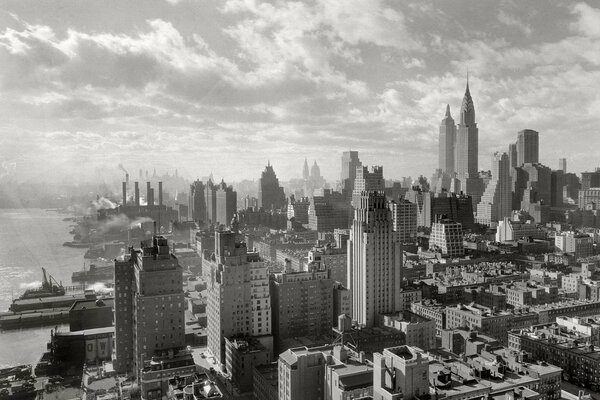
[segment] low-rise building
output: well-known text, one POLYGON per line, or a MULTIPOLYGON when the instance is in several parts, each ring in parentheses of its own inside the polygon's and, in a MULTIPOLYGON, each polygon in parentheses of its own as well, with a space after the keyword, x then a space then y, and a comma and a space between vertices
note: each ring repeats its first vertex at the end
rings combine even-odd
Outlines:
POLYGON ((436 325, 435 321, 416 314, 409 311, 404 311, 396 313, 382 315, 380 325, 398 330, 405 334, 405 341, 406 345, 420 348, 424 350, 428 350, 435 347, 436 325))
POLYGON ((489 335, 496 338, 502 342, 506 342, 506 333, 510 326, 512 315, 510 312, 502 311, 494 311, 488 308, 476 305, 466 305, 460 304, 454 307, 446 307, 446 328, 451 329, 461 327, 465 327, 469 329, 477 330, 485 335, 489 335))
POLYGON ((510 350, 528 353, 532 359, 551 364, 563 369, 563 378, 570 382, 588 387, 597 388, 600 383, 600 376, 598 372, 600 368, 600 349, 590 344, 590 337, 577 332, 570 331, 556 324, 543 324, 524 329, 513 330, 509 332, 508 346, 510 350))
POLYGON ((509 218, 505 217, 502 221, 499 221, 496 234, 496 242, 502 243, 515 241, 524 237, 530 237, 534 239, 544 239, 545 235, 543 231, 539 230, 534 222, 528 221, 527 222, 513 221, 509 218))
POLYGON ((445 307, 438 303, 430 300, 421 300, 423 301, 415 302, 411 303, 411 311, 416 314, 431 320, 435 321, 436 331, 436 335, 440 335, 442 330, 446 328, 446 318, 445 307))

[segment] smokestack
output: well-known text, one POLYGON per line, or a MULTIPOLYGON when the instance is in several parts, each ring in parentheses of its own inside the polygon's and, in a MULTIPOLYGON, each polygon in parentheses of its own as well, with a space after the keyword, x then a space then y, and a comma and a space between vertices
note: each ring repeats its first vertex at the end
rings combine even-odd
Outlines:
POLYGON ((122 182, 122 206, 126 206, 127 198, 127 182, 122 182))
POLYGON ((158 236, 157 235, 157 222, 155 221, 153 221, 153 223, 154 237, 158 236))
POLYGON ((153 206, 155 205, 154 197, 154 190, 152 187, 150 190, 149 201, 148 205, 153 206))
POLYGON ((135 191, 134 195, 135 199, 135 205, 139 207, 140 205, 139 187, 139 184, 136 180, 135 185, 135 191))
POLYGON ((158 188, 159 192, 158 196, 158 205, 161 206, 163 205, 163 196, 162 185, 162 181, 159 181, 158 184, 158 188))
POLYGON ((151 204, 151 182, 149 181, 147 181, 147 186, 146 201, 148 206, 152 205, 151 204))

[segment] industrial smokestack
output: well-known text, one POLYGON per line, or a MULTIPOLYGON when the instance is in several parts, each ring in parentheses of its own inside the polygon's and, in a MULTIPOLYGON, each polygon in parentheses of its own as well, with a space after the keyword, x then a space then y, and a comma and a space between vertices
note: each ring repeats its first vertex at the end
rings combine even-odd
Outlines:
POLYGON ((134 192, 135 200, 135 205, 139 207, 140 205, 139 187, 139 184, 136 180, 135 185, 135 194, 134 192))
POLYGON ((150 190, 148 205, 150 206, 154 206, 155 204, 154 197, 154 190, 152 187, 150 190))
POLYGON ((158 196, 158 205, 161 206, 163 205, 163 196, 162 185, 162 181, 161 181, 159 182, 158 183, 158 188, 159 192, 158 196))
POLYGON ((127 182, 122 182, 122 205, 125 206, 126 206, 127 198, 127 182))
POLYGON ((152 205, 150 199, 151 201, 150 195, 151 197, 151 182, 149 181, 147 181, 147 186, 146 201, 148 206, 152 205))

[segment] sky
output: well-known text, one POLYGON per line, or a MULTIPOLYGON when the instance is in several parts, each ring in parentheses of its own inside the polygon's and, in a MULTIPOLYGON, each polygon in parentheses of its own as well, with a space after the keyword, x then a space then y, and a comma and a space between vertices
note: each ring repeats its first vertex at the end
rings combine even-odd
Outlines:
POLYGON ((0 5, 0 175, 20 180, 53 179, 96 179, 121 173, 117 166, 174 171, 193 179, 210 173, 229 182, 258 178, 269 160, 282 180, 301 176, 304 158, 318 163, 326 180, 339 180, 342 151, 357 150, 365 165, 383 165, 386 179, 423 175, 430 177, 437 166, 438 131, 447 103, 457 121, 468 74, 479 130, 479 169, 489 169, 492 152, 505 151, 520 129, 534 129, 540 132, 540 162, 557 169, 559 157, 567 157, 569 172, 592 170, 600 164, 600 6, 597 2, 472 0, 440 1, 329 0, 313 1, 209 0, 46 1, 4 0, 0 5))

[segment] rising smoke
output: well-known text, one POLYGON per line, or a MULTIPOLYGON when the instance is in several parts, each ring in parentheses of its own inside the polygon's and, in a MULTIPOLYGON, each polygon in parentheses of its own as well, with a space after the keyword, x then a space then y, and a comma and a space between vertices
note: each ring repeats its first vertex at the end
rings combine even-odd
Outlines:
POLYGON ((113 290, 112 288, 108 288, 104 283, 100 282, 97 282, 89 286, 85 289, 90 290, 94 290, 95 293, 106 294, 110 294, 114 291, 113 290))
POLYGON ((154 222, 151 218, 146 217, 142 217, 132 220, 124 214, 118 214, 110 217, 105 221, 101 224, 100 229, 103 233, 110 231, 120 231, 133 228, 140 227, 142 223, 149 222, 154 222))
POLYGON ((108 199, 104 197, 101 197, 96 200, 92 201, 92 205, 98 210, 103 209, 112 209, 117 207, 117 204, 108 199))

